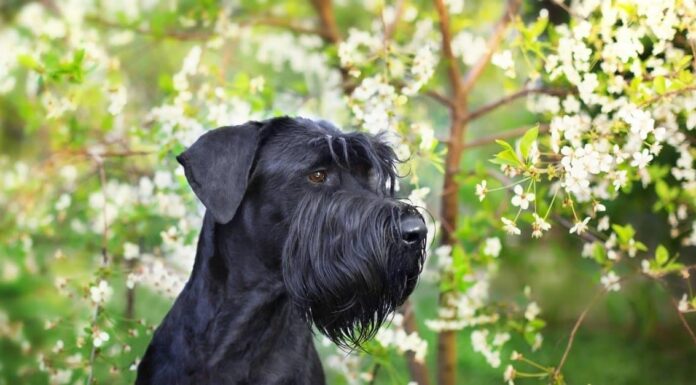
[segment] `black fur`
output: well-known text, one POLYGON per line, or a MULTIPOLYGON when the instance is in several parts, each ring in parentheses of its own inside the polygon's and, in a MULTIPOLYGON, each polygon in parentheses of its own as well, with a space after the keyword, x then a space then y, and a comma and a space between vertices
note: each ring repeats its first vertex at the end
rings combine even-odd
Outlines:
POLYGON ((139 366, 136 384, 210 385, 237 384, 324 384, 324 374, 313 342, 312 325, 338 345, 347 348, 356 348, 373 336, 380 326, 414 289, 424 259, 425 229, 423 220, 414 208, 394 198, 396 157, 390 147, 377 137, 359 133, 343 133, 328 123, 299 118, 277 118, 262 122, 251 122, 241 126, 219 128, 204 135, 178 158, 195 193, 207 208, 192 274, 186 286, 157 330, 139 366), (317 170, 326 170, 327 179, 322 183, 312 183, 307 176, 317 170))

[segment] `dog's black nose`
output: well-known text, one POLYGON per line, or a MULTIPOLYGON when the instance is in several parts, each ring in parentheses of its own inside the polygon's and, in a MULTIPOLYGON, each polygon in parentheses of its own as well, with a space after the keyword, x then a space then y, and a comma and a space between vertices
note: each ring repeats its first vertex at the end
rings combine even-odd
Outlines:
POLYGON ((416 244, 422 242, 426 238, 427 234, 427 230, 426 225, 424 221, 420 215, 416 214, 409 214, 402 217, 400 226, 401 228, 402 240, 408 244, 416 244))

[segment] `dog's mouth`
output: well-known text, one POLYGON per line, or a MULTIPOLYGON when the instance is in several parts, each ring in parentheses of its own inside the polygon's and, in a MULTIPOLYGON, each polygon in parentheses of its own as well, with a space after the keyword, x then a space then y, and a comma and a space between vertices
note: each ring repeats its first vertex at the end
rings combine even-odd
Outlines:
POLYGON ((403 288, 397 306, 401 306, 415 289, 417 285, 419 277, 424 265, 425 256, 424 241, 417 244, 402 246, 403 251, 400 255, 392 257, 394 260, 394 264, 399 264, 402 266, 393 269, 394 273, 393 279, 397 280, 401 279, 402 282, 400 286, 403 288))

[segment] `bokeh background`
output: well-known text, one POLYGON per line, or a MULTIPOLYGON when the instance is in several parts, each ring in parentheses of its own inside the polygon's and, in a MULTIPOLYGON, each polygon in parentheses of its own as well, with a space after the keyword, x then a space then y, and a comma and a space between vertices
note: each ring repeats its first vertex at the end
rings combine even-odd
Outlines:
MULTIPOLYGON (((573 79, 551 78, 547 58, 562 51, 562 33, 588 21, 586 48, 601 52, 601 28, 634 27, 643 34, 629 61, 642 63, 646 76, 626 76, 626 98, 651 112, 642 101, 667 94, 677 116, 673 122, 693 145, 690 117, 696 107, 692 64, 696 10, 693 0, 660 1, 656 13, 672 17, 674 34, 655 38, 642 1, 449 1, 401 0, 271 1, 155 0, 133 1, 66 0, 0 1, 0 384, 126 384, 135 381, 135 367, 154 331, 188 277, 203 212, 174 157, 207 129, 280 115, 323 117, 349 130, 390 131, 399 154, 408 159, 399 194, 425 207, 431 220, 431 244, 427 267, 407 309, 363 352, 342 352, 317 336, 329 384, 407 384, 425 371, 429 383, 452 384, 441 372, 438 339, 445 321, 461 320, 467 309, 480 321, 453 326, 456 384, 542 383, 597 384, 696 384, 696 340, 688 325, 693 325, 690 265, 696 263, 693 245, 681 240, 690 236, 695 202, 692 188, 667 175, 679 154, 665 149, 658 159, 664 166, 649 169, 653 184, 640 184, 641 173, 629 173, 630 186, 601 200, 613 224, 632 225, 640 256, 613 260, 592 247, 607 240, 600 231, 590 230, 590 239, 569 233, 574 219, 565 196, 550 204, 550 183, 535 192, 553 227, 540 239, 531 238, 531 213, 520 235, 507 235, 499 218, 521 216, 509 199, 516 195, 499 166, 488 161, 502 148, 493 140, 500 137, 512 143, 539 122, 539 143, 548 143, 548 123, 565 112, 568 94, 592 117, 603 114, 578 92, 573 79), (491 107, 465 122, 459 149, 452 146, 454 104, 465 100, 467 111, 491 107), (664 245, 674 266, 657 274, 641 274, 641 259, 655 260, 657 245, 664 245), (453 91, 452 68, 464 78, 481 63, 481 71, 463 99, 453 91), (443 226, 443 195, 456 194, 457 228, 443 226), (600 3, 622 15, 606 27, 600 3), (457 311, 448 311, 444 293, 459 293, 457 311), (606 280, 609 270, 620 275, 620 291, 612 290, 606 280), (448 20, 450 55, 443 47, 443 14, 448 20), (491 191, 481 203, 475 188, 484 179, 491 191), (443 191, 443 173, 455 181, 456 191, 443 191), (446 154, 454 149, 463 155, 453 168, 446 154), (661 41, 668 41, 667 55, 654 48, 661 41), (676 238, 671 216, 680 220, 676 238), (567 358, 561 361, 576 324, 567 358), (443 227, 453 241, 442 241, 443 227), (653 57, 663 61, 646 65, 653 57), (543 86, 545 91, 524 91, 543 86)), ((615 79, 601 63, 610 60, 597 53, 586 71, 600 73, 598 93, 611 96, 606 87, 615 79)))

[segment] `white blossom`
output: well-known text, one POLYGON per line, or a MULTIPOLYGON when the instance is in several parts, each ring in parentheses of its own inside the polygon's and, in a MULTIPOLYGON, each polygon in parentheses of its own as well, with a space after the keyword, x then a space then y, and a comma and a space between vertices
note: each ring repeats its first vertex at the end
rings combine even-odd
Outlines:
POLYGON ((612 271, 610 271, 606 274, 602 275, 601 280, 600 278, 601 283, 607 291, 619 291, 621 287, 620 282, 620 278, 612 271))
POLYGON ((519 207, 524 210, 529 209, 529 203, 535 199, 535 194, 533 193, 524 191, 523 187, 519 184, 514 187, 514 192, 515 194, 511 200, 512 205, 519 207))
POLYGON ((508 385, 514 385, 514 380, 516 375, 516 371, 512 365, 508 365, 505 370, 503 376, 505 383, 506 381, 508 385))
POLYGON ((541 310, 536 302, 531 302, 527 305, 524 316, 527 320, 531 321, 537 318, 538 315, 540 314, 541 310))
POLYGON ((123 109, 127 102, 127 89, 122 85, 114 90, 110 90, 109 94, 110 96, 110 100, 108 108, 109 113, 113 115, 117 115, 121 113, 123 109))
POLYGON ((491 56, 491 63, 496 66, 504 70, 505 75, 511 78, 516 77, 514 63, 512 56, 512 52, 509 50, 503 50, 505 51, 497 52, 491 56))
POLYGON ((513 235, 517 235, 521 234, 521 230, 516 226, 515 222, 512 221, 506 218, 501 218, 502 221, 504 225, 504 229, 508 234, 513 235))
POLYGON ((109 301, 113 293, 113 290, 105 280, 100 280, 96 286, 90 287, 90 297, 93 303, 98 304, 96 305, 102 304, 109 301))
POLYGON ((104 343, 108 342, 110 338, 109 334, 106 332, 98 329, 93 332, 93 345, 98 348, 104 345, 104 343))
POLYGON ((587 229, 588 228, 587 224, 591 218, 587 217, 581 221, 577 221, 569 230, 570 235, 571 234, 576 233, 579 235, 583 234, 587 229))
POLYGON ((484 254, 494 257, 498 257, 502 248, 501 240, 497 237, 486 238, 483 251, 484 254))
POLYGON ((123 246, 124 250, 124 259, 128 260, 137 259, 140 254, 140 247, 136 244, 131 243, 129 242, 125 242, 123 246))
POLYGON ((533 213, 534 220, 532 224, 533 231, 531 235, 535 238, 539 238, 542 236, 544 231, 547 231, 551 228, 551 224, 547 222, 544 218, 540 217, 537 213, 533 213))
POLYGON ((689 304, 687 294, 683 294, 683 295, 678 303, 678 310, 681 312, 687 312, 689 309, 689 304))
POLYGON ((637 152, 633 153, 633 161, 631 162, 631 166, 641 169, 645 168, 648 164, 653 158, 648 149, 643 149, 642 152, 637 152))
POLYGON ((479 199, 479 201, 483 201, 488 191, 487 186, 487 182, 486 180, 482 180, 479 184, 476 185, 476 194, 479 199))

